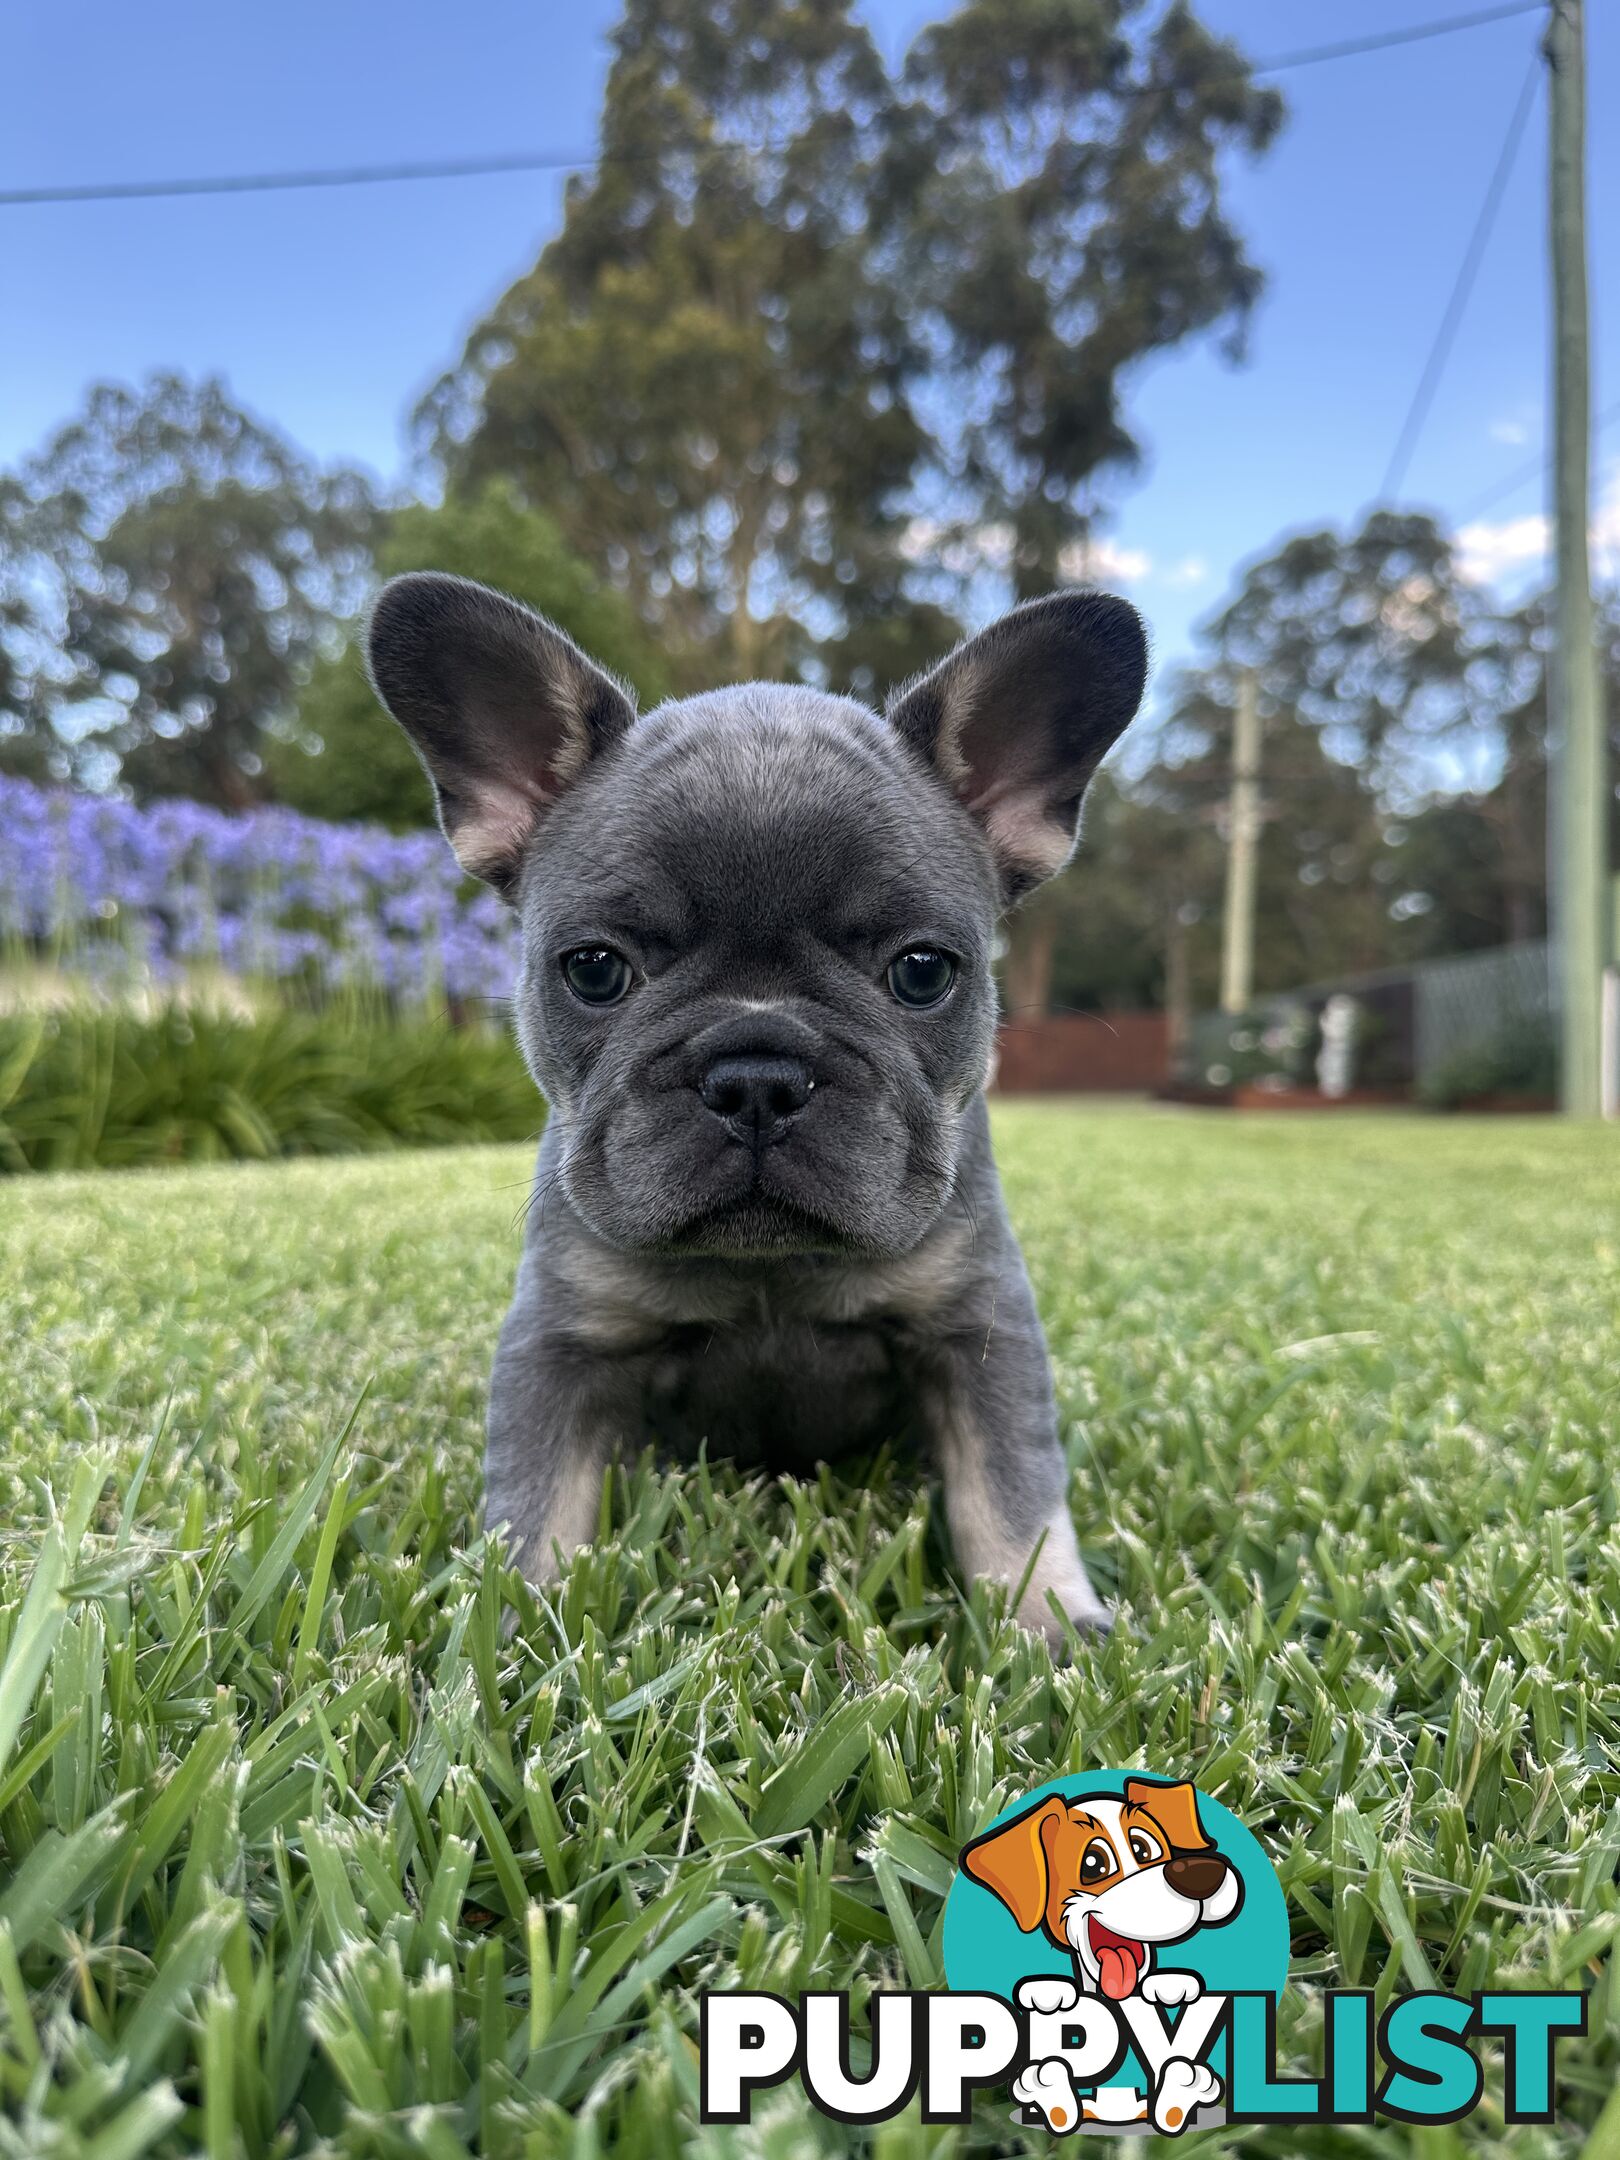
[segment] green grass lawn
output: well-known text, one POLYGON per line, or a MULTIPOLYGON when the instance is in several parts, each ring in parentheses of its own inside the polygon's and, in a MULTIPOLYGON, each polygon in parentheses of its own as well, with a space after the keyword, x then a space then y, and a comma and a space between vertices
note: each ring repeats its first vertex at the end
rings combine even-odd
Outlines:
MULTIPOLYGON (((8 1183, 0 1205, 0 2149, 6 2160, 167 2155, 842 2154, 861 2135, 813 2116, 792 2084, 761 2100, 751 2132, 696 2129, 695 1990, 935 1984, 942 1896, 957 1848, 1008 1801, 1057 1772, 1108 1764, 1192 1776, 1255 1827, 1276 1859, 1294 1916, 1294 1972, 1281 2032, 1293 2068, 1315 2061, 1321 1987, 1590 1986, 1592 2039, 1560 2045, 1562 2115, 1551 2128, 1502 2126, 1498 2063, 1479 2113, 1454 2129, 1218 2130, 1186 2142, 1265 2154, 1620 2154, 1620 1993, 1608 1957, 1620 1925, 1620 1557, 1613 1441, 1620 1426, 1620 1141, 1547 1123, 1275 1118, 1044 1105, 999 1112, 1001 1158, 1056 1358, 1083 1548, 1121 1613, 1114 1636, 1064 1669, 954 1579, 928 1498, 880 1468, 869 1491, 634 1467, 613 1484, 608 1536, 502 1640, 503 1574, 474 1536, 483 1381, 513 1269, 528 1161, 512 1149, 8 1183)), ((882 2155, 1041 2149, 995 2101, 965 2133, 903 2120, 875 2137, 882 2155)))

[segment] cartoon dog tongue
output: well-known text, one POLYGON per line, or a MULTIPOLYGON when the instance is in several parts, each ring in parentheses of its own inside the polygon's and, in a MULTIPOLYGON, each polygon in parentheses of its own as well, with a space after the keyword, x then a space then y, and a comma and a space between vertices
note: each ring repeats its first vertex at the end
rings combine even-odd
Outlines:
POLYGON ((1091 1946, 1099 1966, 1099 1984, 1103 1994, 1111 2000, 1123 2000, 1132 1993, 1146 1960, 1146 1949, 1141 1943, 1116 1934, 1092 1916, 1090 1923, 1091 1946))

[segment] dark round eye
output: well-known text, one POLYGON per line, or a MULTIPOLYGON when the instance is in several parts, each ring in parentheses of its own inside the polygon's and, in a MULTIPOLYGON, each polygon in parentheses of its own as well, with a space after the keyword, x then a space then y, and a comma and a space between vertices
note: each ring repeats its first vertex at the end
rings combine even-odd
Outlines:
POLYGON ((1115 1872, 1115 1861, 1113 1851, 1102 1841, 1094 1840, 1086 1848, 1080 1864, 1080 1878, 1083 1883, 1098 1881, 1115 1872))
POLYGON ((957 971, 956 959, 936 948, 918 947, 903 952, 892 961, 888 970, 888 984, 898 1002, 913 1008, 927 1007, 939 1003, 952 987, 957 971))
POLYGON ((581 947, 564 954, 561 969, 571 991, 584 1003, 595 1006, 613 1005, 622 999, 631 985, 632 975, 630 964, 623 954, 611 947, 581 947))
POLYGON ((1145 1867, 1153 1864, 1162 1856, 1155 1840, 1145 1832, 1138 1829, 1132 1831, 1129 1841, 1132 1854, 1138 1864, 1145 1867))

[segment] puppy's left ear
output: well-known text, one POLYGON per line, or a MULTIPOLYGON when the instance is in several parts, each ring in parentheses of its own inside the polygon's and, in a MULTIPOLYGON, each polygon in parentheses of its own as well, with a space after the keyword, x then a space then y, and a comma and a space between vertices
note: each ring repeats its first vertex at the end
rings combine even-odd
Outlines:
POLYGON ((1211 1849, 1213 1842, 1204 1830, 1198 1814, 1196 1789, 1188 1782, 1163 1783, 1130 1778, 1124 1787, 1127 1804, 1149 1812, 1167 1835, 1174 1852, 1183 1853, 1211 1849))
POLYGON ((386 584, 373 606, 367 632, 367 658, 372 684, 382 702, 411 739, 435 789, 441 827, 465 870, 507 893, 542 814, 589 763, 626 733, 636 716, 631 698, 558 629, 519 603, 475 583, 440 573, 408 573, 386 584))
POLYGON ((1128 602, 1108 593, 1062 592, 1017 608, 893 696, 889 722, 925 759, 984 827, 1009 903, 1065 866, 1077 841, 1082 797, 1099 763, 1130 722, 1140 704, 1147 673, 1146 638, 1140 618, 1128 602))
POLYGON ((1030 1932, 1040 1925, 1044 1915, 1050 1886, 1049 1857, 1045 1834, 1048 1825, 1062 1819, 1066 1812, 1063 1801, 1051 1796, 1003 1826, 976 1839, 962 1850, 961 1865, 969 1876, 989 1889, 1010 1911, 1021 1931, 1030 1932))

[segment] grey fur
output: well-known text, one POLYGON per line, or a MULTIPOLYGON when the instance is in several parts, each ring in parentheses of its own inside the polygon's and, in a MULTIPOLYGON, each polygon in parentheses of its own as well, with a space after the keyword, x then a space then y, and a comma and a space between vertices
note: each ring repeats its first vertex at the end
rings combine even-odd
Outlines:
POLYGON ((798 1470, 890 1438, 915 1440, 941 1470, 956 1556, 967 1572, 1018 1581, 1040 1548, 1019 1617, 1057 1635, 1047 1591, 1082 1625, 1105 1618, 1077 1552, 1045 1343, 992 1158, 983 1091, 993 1044, 992 944, 997 910, 1072 848, 1085 781, 1136 708, 1146 664, 1139 623, 1123 601, 1069 594, 1019 610, 899 696, 885 721, 852 701, 797 687, 751 684, 669 704, 636 721, 622 692, 526 610, 458 581, 417 575, 386 588, 372 619, 372 677, 424 755, 450 836, 481 836, 463 858, 507 892, 523 927, 517 1033, 550 1108, 514 1299, 500 1338, 490 1392, 486 1508, 537 1580, 594 1532, 604 1464, 648 1442, 798 1470), (815 1089, 771 1141, 739 1137, 698 1092, 719 1059, 793 1060, 815 1089), (571 949, 606 945, 629 957, 635 982, 621 1004, 589 1008, 570 991, 560 963, 571 949), (888 962, 919 944, 957 957, 955 985, 938 1006, 908 1009, 887 988, 888 962))

